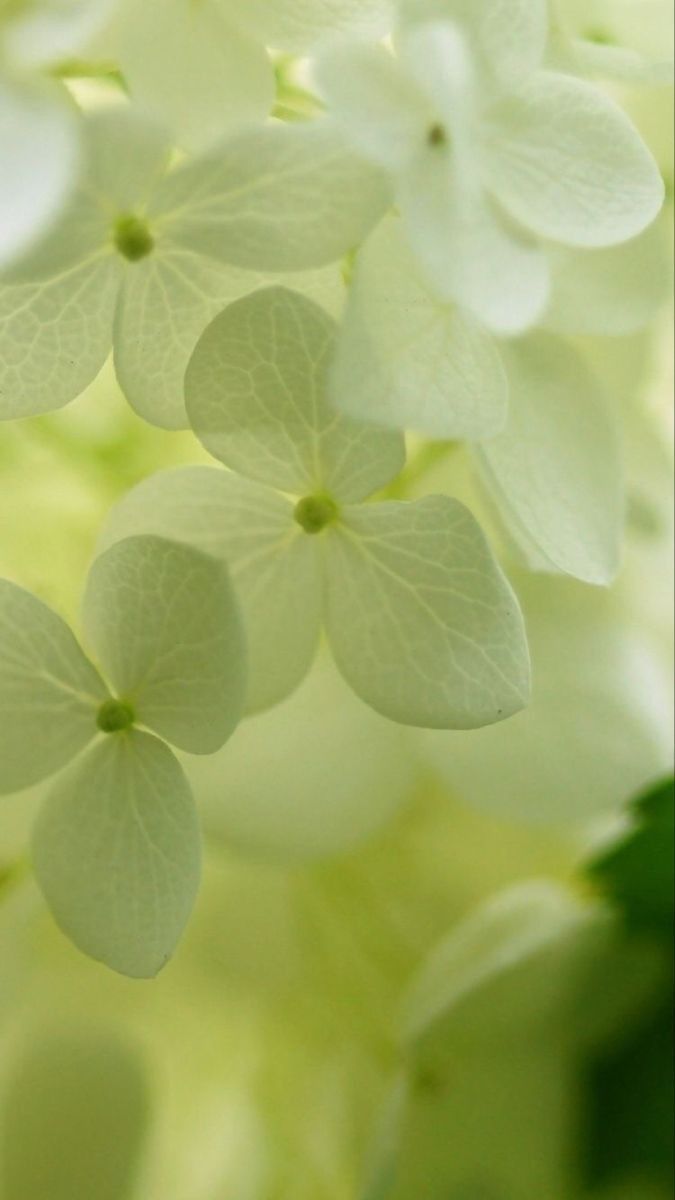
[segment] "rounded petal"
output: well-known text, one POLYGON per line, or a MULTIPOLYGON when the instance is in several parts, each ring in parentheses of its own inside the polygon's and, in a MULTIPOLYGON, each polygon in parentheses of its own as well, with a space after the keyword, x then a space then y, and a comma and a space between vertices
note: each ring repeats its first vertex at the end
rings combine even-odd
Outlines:
POLYGON ((69 106, 64 93, 57 86, 16 84, 3 79, 0 83, 0 160, 3 165, 0 187, 0 267, 11 264, 55 219, 77 180, 79 164, 79 144, 76 112, 69 106))
POLYGON ((625 336, 646 327, 665 303, 669 294, 670 278, 665 232, 661 222, 657 221, 639 236, 618 246, 596 250, 576 250, 560 246, 550 246, 549 251, 552 279, 552 292, 548 308, 542 319, 542 324, 553 332, 572 335, 625 336))
POLYGON ((342 521, 328 532, 326 550, 326 629, 339 669, 359 696, 382 714, 400 723, 435 728, 474 728, 504 719, 525 706, 529 696, 529 658, 518 602, 492 556, 478 524, 464 506, 448 497, 434 496, 410 503, 383 503, 345 511, 342 521))
POLYGON ((306 52, 322 37, 335 34, 355 34, 361 37, 381 37, 391 28, 394 15, 394 0, 247 0, 246 4, 232 3, 233 18, 255 37, 260 38, 269 46, 296 54, 306 52))
POLYGON ((399 181, 398 198, 410 242, 433 289, 441 299, 455 302, 470 311, 486 328, 499 335, 512 336, 523 332, 537 322, 547 303, 549 291, 549 267, 543 250, 521 230, 512 226, 499 211, 492 207, 477 182, 463 176, 463 165, 454 166, 426 148, 419 155, 411 170, 399 181))
POLYGON ((599 602, 604 597, 571 583, 557 607, 551 589, 560 590, 561 583, 541 580, 522 591, 533 664, 533 696, 530 706, 505 726, 495 726, 468 736, 456 734, 423 734, 423 747, 428 763, 461 801, 505 820, 562 827, 590 821, 602 813, 618 812, 637 791, 669 768, 672 753, 666 671, 659 667, 652 649, 599 602))
POLYGON ((383 46, 354 41, 329 43, 313 65, 313 75, 318 91, 326 101, 332 116, 342 124, 350 140, 364 156, 388 170, 395 171, 405 166, 434 119, 433 107, 422 91, 400 68, 392 54, 383 46))
POLYGON ((132 703, 137 720, 180 748, 192 753, 211 753, 223 745, 241 717, 246 684, 246 654, 240 615, 224 563, 187 545, 154 536, 138 536, 116 543, 92 563, 82 604, 86 634, 119 697, 132 703))
POLYGON ((231 264, 253 270, 296 271, 322 266, 338 259, 359 244, 385 210, 391 198, 382 173, 354 152, 337 126, 326 120, 290 124, 274 123, 244 128, 209 153, 173 171, 154 196, 149 214, 161 220, 174 242, 182 247, 231 264))
POLYGON ((246 710, 250 712, 266 708, 289 695, 305 675, 315 653, 321 622, 321 589, 320 566, 315 540, 305 535, 294 521, 292 503, 271 490, 227 472, 207 467, 188 467, 157 473, 136 486, 115 506, 102 533, 102 548, 133 535, 149 533, 186 542, 225 560, 228 565, 244 619, 248 657, 246 710))
POLYGON ((55 410, 75 399, 96 376, 107 358, 111 348, 113 318, 119 290, 121 268, 114 258, 96 254, 41 280, 0 286, 0 420, 15 419, 55 410))
POLYGON ((528 553, 530 546, 535 550, 534 566, 562 571, 593 584, 609 584, 618 570, 624 519, 624 486, 623 465, 616 423, 606 404, 599 385, 574 349, 543 333, 502 348, 510 386, 509 420, 505 431, 474 449, 483 477, 500 515, 518 544, 528 553))
POLYGON ((472 0, 401 0, 402 18, 411 24, 449 19, 459 22, 471 41, 472 48, 481 66, 501 85, 510 86, 541 65, 546 47, 548 30, 548 6, 546 0, 480 0, 480 4, 472 0))
POLYGON ((197 5, 181 0, 127 0, 118 6, 112 29, 107 35, 107 42, 120 65, 134 100, 160 116, 174 131, 178 142, 194 151, 203 149, 222 136, 228 127, 238 122, 264 119, 272 107, 275 91, 272 64, 262 44, 236 28, 226 17, 223 6, 212 0, 197 5))
POLYGON ((80 648, 69 628, 59 616, 30 593, 6 580, 0 580, 0 794, 18 791, 52 774, 63 766, 96 735, 96 714, 100 703, 109 696, 105 685, 80 648))
POLYGON ((418 778, 416 761, 399 728, 360 702, 342 681, 334 667, 324 657, 293 697, 273 711, 244 722, 224 752, 185 765, 207 832, 249 857, 281 863, 317 860, 348 852, 365 842, 387 823, 413 794, 418 778))
POLYGON ((503 429, 507 413, 508 383, 495 342, 472 317, 450 302, 440 300, 426 285, 403 235, 400 221, 384 222, 367 242, 359 256, 338 341, 337 351, 331 374, 331 395, 337 407, 354 417, 422 433, 431 437, 468 440, 489 437, 503 429))
POLYGON ((227 308, 204 332, 188 365, 185 382, 186 405, 193 429, 208 451, 237 472, 283 490, 302 495, 326 492, 343 501, 360 500, 396 475, 404 462, 404 446, 399 434, 375 430, 336 413, 326 399, 328 366, 334 349, 336 326, 330 317, 310 299, 284 288, 272 288, 255 292, 227 308))
POLYGON ((664 198, 664 185, 656 164, 634 126, 617 105, 591 84, 565 75, 541 71, 529 79, 524 86, 495 109, 487 125, 485 153, 485 181, 515 219, 536 234, 576 247, 601 247, 623 242, 639 234, 657 216, 664 198))
POLYGON ((33 860, 37 879, 58 925, 80 950, 122 974, 143 979, 156 975, 171 957, 188 921, 200 882, 201 846, 197 816, 187 780, 172 752, 155 737, 135 730, 124 734, 108 735, 62 776, 50 792, 33 833, 33 860))
POLYGON ((69 0, 66 4, 51 0, 43 1, 37 4, 17 5, 15 16, 10 15, 3 32, 3 39, 9 58, 23 69, 33 69, 59 63, 73 58, 87 47, 92 37, 105 23, 116 0, 69 0))

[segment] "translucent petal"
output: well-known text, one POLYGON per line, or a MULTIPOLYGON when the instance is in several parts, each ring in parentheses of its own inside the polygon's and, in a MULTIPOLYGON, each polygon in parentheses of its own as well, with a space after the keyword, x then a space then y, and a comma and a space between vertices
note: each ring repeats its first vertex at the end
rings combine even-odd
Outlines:
POLYGON ((267 45, 294 53, 306 51, 323 36, 339 33, 352 33, 362 37, 381 37, 390 29, 393 19, 393 0, 247 0, 246 4, 232 3, 233 17, 255 37, 261 38, 267 45))
POLYGON ((10 8, 8 26, 2 31, 6 51, 12 61, 23 68, 33 68, 56 63, 73 57, 85 48, 91 38, 104 23, 114 5, 114 0, 69 0, 65 4, 56 0, 42 0, 37 4, 12 6, 15 10, 14 17, 10 8))
POLYGON ((187 542, 226 560, 244 617, 248 655, 247 711, 255 711, 270 706, 289 694, 306 674, 317 647, 321 617, 321 585, 316 540, 305 535, 294 521, 291 503, 271 490, 227 472, 207 467, 188 467, 157 473, 128 492, 112 511, 102 534, 102 547, 137 533, 150 533, 187 542))
POLYGON ((418 431, 437 438, 472 439, 491 436, 504 427, 509 387, 495 344, 473 318, 455 305, 438 299, 427 287, 401 230, 401 222, 393 220, 381 224, 359 254, 332 371, 331 394, 336 404, 354 417, 418 431))
POLYGON ((119 63, 134 100, 160 115, 174 131, 179 143, 198 151, 213 143, 232 123, 265 118, 274 103, 275 88, 272 65, 261 43, 235 28, 224 15, 224 6, 213 0, 197 5, 186 0, 128 0, 119 5, 112 31, 107 35, 113 55, 119 63))
POLYGON ((466 803, 504 819, 564 827, 596 818, 599 813, 617 812, 638 791, 668 769, 672 752, 666 670, 660 668, 653 650, 609 610, 605 595, 568 582, 561 596, 561 581, 538 580, 521 590, 533 663, 533 698, 529 707, 506 724, 479 731, 471 735, 423 733, 422 741, 427 760, 453 794, 466 803))
POLYGON ((110 352, 114 311, 121 277, 121 265, 110 256, 95 252, 91 257, 42 280, 0 286, 0 420, 15 419, 58 409, 78 396, 97 374, 110 352))
POLYGON ((543 333, 502 348, 510 384, 509 421, 505 431, 475 450, 484 479, 500 513, 516 541, 531 542, 551 567, 595 584, 608 584, 618 569, 624 514, 623 468, 615 421, 607 408, 598 384, 573 348, 543 333))
POLYGON ((339 128, 325 120, 293 124, 274 123, 246 128, 220 144, 216 150, 174 171, 156 192, 149 212, 163 221, 177 245, 247 269, 295 271, 321 266, 337 259, 359 243, 382 214, 390 198, 383 175, 351 150, 339 128))
POLYGON ((586 75, 628 85, 638 85, 660 87, 672 85, 675 72, 672 57, 661 54, 654 60, 626 47, 615 45, 606 45, 580 39, 575 39, 566 47, 569 57, 568 61, 563 66, 571 64, 574 71, 586 75))
POLYGON ((36 824, 33 836, 33 860, 37 879, 58 925, 80 950, 122 974, 140 978, 154 977, 170 958, 188 921, 199 885, 201 849, 197 816, 187 780, 172 752, 156 738, 140 731, 108 735, 62 776, 51 791, 36 824))
POLYGON ((434 496, 411 503, 384 503, 345 511, 341 523, 328 531, 326 548, 327 606, 326 624, 330 643, 341 672, 360 697, 384 715, 401 723, 436 728, 473 728, 504 719, 524 706, 529 695, 529 664, 523 624, 517 601, 491 554, 479 526, 464 506, 448 497, 434 496))
POLYGON ((579 967, 606 937, 609 924, 595 906, 583 903, 559 884, 546 880, 531 880, 511 887, 484 902, 435 947, 413 980, 403 1002, 402 1021, 404 1036, 412 1046, 418 1063, 431 1062, 435 1050, 436 1064, 443 1071, 449 1048, 447 1039, 452 1032, 463 1035, 469 1045, 472 1035, 489 1039, 491 1031, 496 1041, 514 1026, 525 1029, 532 1020, 531 1034, 534 1038, 535 1026, 546 1026, 556 1009, 560 1015, 580 984, 579 967), (569 968, 575 959, 576 970, 562 970, 563 964, 569 968), (495 1024, 494 1013, 499 1012, 499 1021, 495 1024))
POLYGON ((96 733, 96 711, 108 693, 103 681, 84 655, 68 627, 60 617, 30 593, 4 579, 0 582, 0 793, 9 793, 25 788, 57 771, 89 742, 96 733))
POLYGON ((13 1049, 2 1114, 2 1152, 0 1178, 4 1200, 44 1197, 53 1200, 87 1200, 94 1180, 100 1200, 120 1200, 131 1193, 149 1125, 150 1103, 141 1054, 98 1020, 83 1028, 72 1022, 58 1022, 53 1030, 33 1027, 18 1055, 13 1049))
POLYGON ((663 202, 664 185, 654 160, 626 115, 595 87, 580 80, 551 72, 539 72, 493 111, 488 122, 485 179, 514 217, 533 232, 572 246, 602 248, 637 236, 657 215, 663 202))
POLYGON ((166 173, 173 147, 170 134, 164 127, 146 114, 129 106, 97 110, 89 117, 86 127, 88 164, 86 181, 90 190, 107 211, 126 213, 131 210, 145 208, 158 183, 166 173))
POLYGON ((185 381, 186 406, 193 428, 209 452, 236 471, 270 485, 301 495, 327 492, 340 501, 360 500, 397 475, 404 461, 404 446, 399 434, 373 429, 335 413, 326 400, 327 372, 334 346, 336 326, 329 316, 309 299, 285 288, 269 288, 252 294, 226 309, 205 331, 190 360, 185 381))
POLYGON ((476 0, 401 0, 402 15, 406 22, 414 23, 449 19, 460 22, 471 38, 474 51, 479 55, 482 65, 504 85, 519 83, 525 75, 541 64, 546 46, 548 27, 548 8, 546 0, 482 0, 477 5, 476 0))
MULTIPOLYGON (((137 263, 127 272, 115 318, 114 351, 117 378, 130 404, 147 421, 164 428, 184 428, 189 425, 184 398, 184 376, 190 356, 204 328, 222 309, 235 300, 271 282, 271 277, 210 261, 203 256, 166 245, 137 263)), ((294 286, 305 288, 335 310, 339 309, 344 289, 335 267, 293 275, 294 286)))
POLYGON ((575 335, 624 336, 644 328, 655 316, 669 294, 670 276, 664 226, 658 220, 638 237, 615 247, 596 250, 575 250, 560 246, 551 246, 549 250, 552 278, 552 295, 542 323, 549 330, 563 334, 575 335))
POLYGON ((441 299, 458 302, 493 332, 508 336, 522 332, 535 323, 546 305, 549 288, 549 268, 543 251, 520 230, 509 226, 501 213, 492 207, 476 180, 464 174, 463 164, 458 170, 428 147, 421 151, 412 169, 399 180, 398 200, 411 244, 434 290, 441 299))
POLYGON ((189 753, 211 753, 224 743, 241 716, 245 687, 245 650, 240 617, 224 563, 187 545, 152 536, 136 536, 117 543, 93 562, 84 595, 83 614, 86 632, 119 697, 131 702, 138 721, 189 753))
POLYGON ((250 857, 279 862, 311 861, 350 851, 374 835, 413 794, 418 777, 414 754, 399 728, 362 704, 346 686, 329 659, 322 658, 293 697, 273 711, 242 723, 224 752, 185 764, 207 831, 250 857))
POLYGON ((313 68, 313 73, 319 92, 325 99, 333 116, 343 124, 351 141, 366 157, 393 172, 404 167, 434 120, 433 107, 418 87, 403 72, 392 55, 384 46, 347 41, 330 44, 323 50, 313 68))
POLYGON ((9 264, 56 218, 77 177, 79 162, 77 118, 58 86, 18 84, 0 79, 0 157, 3 167, 0 189, 0 267, 9 264))

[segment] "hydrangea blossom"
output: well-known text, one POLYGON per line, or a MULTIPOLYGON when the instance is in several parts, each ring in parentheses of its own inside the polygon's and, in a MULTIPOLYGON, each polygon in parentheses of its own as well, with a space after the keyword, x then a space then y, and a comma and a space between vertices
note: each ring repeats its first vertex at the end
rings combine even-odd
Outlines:
POLYGON ((0 291, 0 418, 17 418, 55 409, 75 398, 97 373, 114 345, 115 368, 124 393, 141 416, 168 429, 186 425, 181 382, 190 353, 205 324, 229 301, 261 285, 260 271, 309 270, 308 286, 316 284, 312 269, 337 259, 353 244, 359 242, 386 205, 386 191, 378 173, 349 151, 340 132, 325 122, 305 126, 259 125, 234 134, 216 149, 168 171, 171 144, 165 133, 130 109, 97 113, 86 122, 87 166, 81 186, 53 232, 14 267, 0 291))
POLYGON ((402 437, 336 415, 325 398, 325 375, 336 335, 333 320, 309 300, 286 289, 264 289, 230 306, 204 332, 189 363, 186 379, 186 403, 193 428, 209 452, 233 470, 228 474, 201 467, 166 473, 141 484, 123 500, 106 536, 143 529, 180 535, 223 555, 231 566, 245 616, 250 652, 248 710, 265 707, 289 693, 306 673, 324 624, 339 670, 361 698, 389 718, 418 726, 469 728, 503 719, 526 703, 528 688, 527 655, 517 602, 469 511, 448 497, 432 496, 415 503, 361 503, 398 474, 404 458, 402 437))
POLYGON ((83 621, 88 641, 111 683, 109 688, 62 619, 33 595, 8 581, 0 581, 0 686, 2 697, 0 736, 0 792, 20 790, 63 770, 49 791, 33 832, 33 859, 38 881, 59 925, 81 949, 120 972, 134 976, 154 975, 170 956, 190 914, 200 878, 200 834, 188 781, 167 743, 193 754, 210 754, 222 746, 240 718, 245 688, 245 653, 239 613, 224 566, 195 549, 154 537, 123 540, 92 564, 83 599, 83 621))
MULTIPOLYGON (((542 316, 550 295, 550 276, 543 240, 589 249, 611 246, 637 236, 656 216, 663 200, 663 184, 656 165, 633 126, 617 106, 587 82, 548 70, 534 68, 509 86, 487 83, 470 43, 457 22, 424 20, 405 25, 398 36, 396 57, 382 46, 350 41, 327 48, 317 61, 315 76, 330 109, 359 150, 389 173, 410 243, 435 291, 443 299, 457 301, 494 332, 510 335, 526 330, 542 316)), ((544 52, 536 24, 534 60, 544 52)), ((452 15, 453 3, 440 5, 452 15)))

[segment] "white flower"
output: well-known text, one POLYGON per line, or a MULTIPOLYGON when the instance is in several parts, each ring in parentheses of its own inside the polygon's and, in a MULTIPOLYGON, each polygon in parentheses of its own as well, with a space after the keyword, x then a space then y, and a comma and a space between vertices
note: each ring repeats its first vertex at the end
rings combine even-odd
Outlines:
POLYGON ((410 242, 438 296, 458 301, 490 329, 510 336, 536 323, 548 303, 550 284, 544 238, 571 247, 596 248, 618 244, 639 234, 658 214, 665 190, 658 169, 633 126, 617 106, 586 82, 541 68, 525 71, 520 82, 505 89, 497 71, 489 78, 462 27, 448 20, 404 26, 394 56, 382 46, 348 41, 328 47, 315 63, 316 80, 333 116, 340 120, 356 148, 388 171, 410 242))
POLYGON ((168 171, 172 145, 165 133, 130 109, 102 111, 84 122, 85 164, 82 181, 55 228, 12 268, 0 290, 0 420, 55 410, 75 398, 95 377, 113 346, 117 376, 124 393, 140 415, 159 426, 174 428, 186 425, 182 383, 188 358, 200 333, 225 303, 261 285, 259 271, 309 270, 315 283, 313 269, 338 259, 367 233, 386 206, 387 192, 379 172, 352 151, 340 130, 326 121, 289 125, 248 125, 210 151, 168 171))
POLYGON ((248 711, 267 707, 291 693, 308 671, 323 627, 342 675, 361 699, 385 716, 405 724, 438 728, 472 728, 508 717, 528 702, 529 660, 517 602, 470 511, 446 496, 428 496, 414 503, 364 501, 398 475, 404 460, 403 438, 395 431, 379 430, 335 412, 327 400, 326 371, 335 345, 335 323, 309 299, 281 287, 257 291, 229 306, 204 332, 188 365, 185 383, 186 407, 195 432, 209 452, 231 470, 193 467, 158 473, 131 491, 116 509, 104 537, 109 541, 140 531, 182 538, 227 559, 245 618, 249 651, 248 711))
POLYGON ((0 687, 2 698, 0 737, 0 794, 20 790, 67 768, 50 788, 34 829, 32 855, 38 880, 58 924, 84 952, 126 975, 144 977, 156 974, 170 956, 188 919, 199 883, 200 853, 199 825, 189 785, 167 742, 192 754, 211 754, 223 745, 240 718, 246 683, 246 657, 239 611, 223 563, 184 545, 151 536, 123 540, 95 561, 89 574, 83 602, 83 619, 88 642, 110 681, 110 690, 63 620, 34 596, 6 580, 0 580, 0 687))

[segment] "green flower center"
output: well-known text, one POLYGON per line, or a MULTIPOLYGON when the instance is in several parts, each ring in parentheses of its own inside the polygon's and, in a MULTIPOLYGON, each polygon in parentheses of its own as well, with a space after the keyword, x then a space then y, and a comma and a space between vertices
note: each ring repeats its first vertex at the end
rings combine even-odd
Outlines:
POLYGON ((427 138, 428 144, 432 147, 439 147, 446 146, 450 140, 446 128, 440 123, 434 123, 429 129, 427 133, 427 138))
POLYGON ((320 532, 337 518, 339 510, 334 500, 329 495, 310 495, 299 500, 294 509, 294 517, 296 521, 307 534, 316 534, 320 532))
POLYGON ((105 733, 114 733, 124 731, 133 726, 135 719, 135 714, 131 705, 125 701, 111 698, 102 703, 98 711, 96 722, 99 729, 105 733))
POLYGON ((114 226, 113 237, 115 246, 119 253, 132 262, 138 261, 149 254, 154 246, 154 240, 146 222, 132 214, 124 214, 117 219, 114 226))

